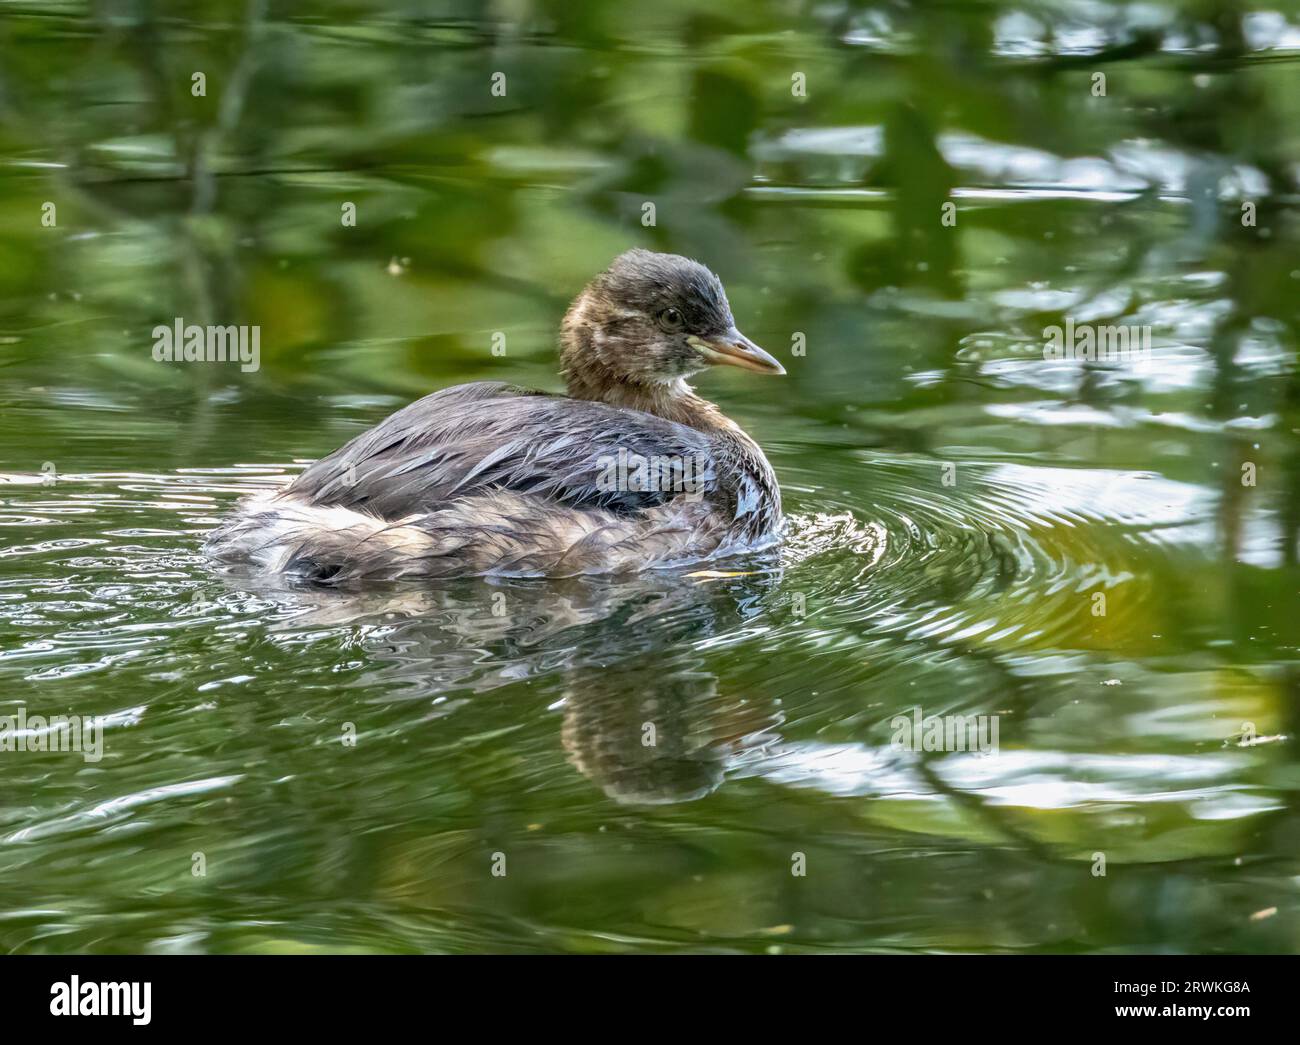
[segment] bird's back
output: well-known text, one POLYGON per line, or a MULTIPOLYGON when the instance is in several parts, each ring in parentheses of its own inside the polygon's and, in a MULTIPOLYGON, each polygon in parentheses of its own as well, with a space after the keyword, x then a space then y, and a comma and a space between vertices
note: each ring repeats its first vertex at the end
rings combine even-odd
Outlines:
POLYGON ((755 462, 736 440, 640 411, 484 382, 451 387, 412 403, 310 467, 284 489, 252 499, 208 540, 209 551, 221 558, 299 573, 319 581, 485 573, 556 575, 638 569, 707 557, 724 547, 760 544, 773 535, 780 516, 779 493, 760 451, 755 462))

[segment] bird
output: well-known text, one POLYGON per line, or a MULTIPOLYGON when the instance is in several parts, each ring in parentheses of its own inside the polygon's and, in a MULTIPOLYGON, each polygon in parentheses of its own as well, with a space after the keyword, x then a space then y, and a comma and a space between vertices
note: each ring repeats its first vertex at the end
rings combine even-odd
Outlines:
POLYGON ((469 576, 555 577, 626 573, 683 566, 779 544, 782 526, 781 493, 774 471, 759 445, 718 407, 695 393, 688 379, 712 366, 730 366, 769 376, 786 373, 781 363, 738 330, 721 281, 706 265, 679 255, 634 248, 620 255, 579 292, 563 317, 558 338, 566 394, 551 394, 486 380, 443 389, 409 404, 313 464, 286 485, 245 498, 205 540, 204 550, 215 560, 326 587, 469 576))

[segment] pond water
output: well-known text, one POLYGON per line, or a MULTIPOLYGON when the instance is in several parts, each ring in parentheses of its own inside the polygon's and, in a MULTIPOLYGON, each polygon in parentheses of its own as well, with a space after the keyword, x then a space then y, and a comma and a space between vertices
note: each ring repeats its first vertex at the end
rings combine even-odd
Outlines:
POLYGON ((24 750, 0 751, 0 951, 1295 951, 1300 948, 1300 378, 1297 374, 1300 274, 1300 17, 1293 9, 1231 4, 684 4, 515 3, 215 3, 201 23, 128 5, 21 7, 0 19, 0 713, 25 719, 24 750), (199 553, 203 536, 242 495, 277 483, 411 399, 462 380, 497 379, 558 390, 553 335, 568 299, 616 254, 634 244, 693 255, 721 274, 741 328, 784 361, 788 377, 706 373, 696 384, 760 441, 780 478, 789 520, 779 551, 632 578, 484 579, 348 593, 292 589, 217 569, 199 553), (178 321, 260 327, 259 366, 155 362, 152 329, 178 321), (1051 358, 1049 327, 1149 337, 1149 350, 1104 361, 1051 358), (53 715, 104 716, 100 751, 32 751, 53 715), (926 750, 927 721, 974 715, 985 751, 926 750))

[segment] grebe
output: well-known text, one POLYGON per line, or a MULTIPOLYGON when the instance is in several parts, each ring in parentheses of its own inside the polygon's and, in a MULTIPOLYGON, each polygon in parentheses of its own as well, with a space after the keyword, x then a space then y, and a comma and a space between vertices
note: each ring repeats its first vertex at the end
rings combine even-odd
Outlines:
POLYGON ((780 363, 737 330, 722 284, 706 266, 680 256, 635 249, 621 255, 577 296, 564 317, 559 341, 568 396, 519 389, 496 381, 450 387, 408 405, 311 466, 283 488, 248 497, 205 542, 214 557, 325 584, 470 575, 555 576, 632 571, 685 564, 769 545, 777 540, 782 508, 776 477, 759 446, 713 404, 696 395, 685 379, 711 365, 729 365, 767 374, 785 374, 780 363))

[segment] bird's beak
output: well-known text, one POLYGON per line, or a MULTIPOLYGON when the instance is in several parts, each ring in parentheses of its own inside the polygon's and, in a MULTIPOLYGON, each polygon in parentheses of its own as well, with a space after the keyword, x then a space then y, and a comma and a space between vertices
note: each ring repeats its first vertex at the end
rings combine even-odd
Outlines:
POLYGON ((716 365, 728 365, 765 374, 783 375, 787 372, 777 359, 751 341, 733 326, 726 334, 716 338, 704 339, 692 336, 687 341, 700 352, 709 363, 716 365))

